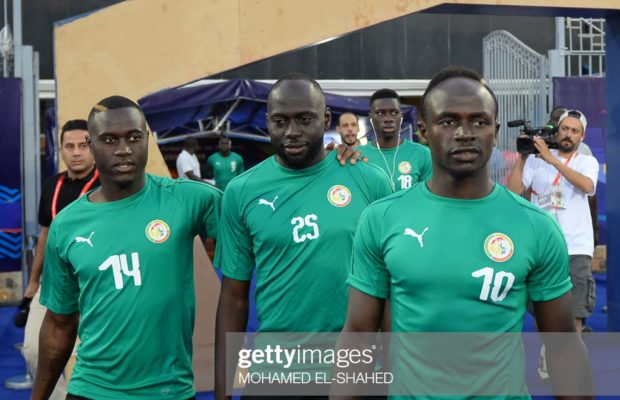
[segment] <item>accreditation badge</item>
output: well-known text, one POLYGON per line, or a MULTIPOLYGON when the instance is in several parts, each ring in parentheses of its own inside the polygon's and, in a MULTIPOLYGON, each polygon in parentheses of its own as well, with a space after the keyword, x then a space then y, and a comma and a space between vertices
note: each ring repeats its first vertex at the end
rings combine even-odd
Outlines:
POLYGON ((547 211, 549 211, 553 208, 551 200, 551 192, 546 194, 538 197, 538 203, 539 207, 547 211))
POLYGON ((551 189, 551 203, 553 208, 556 209, 565 209, 566 207, 566 198, 564 193, 559 185, 553 185, 551 189))

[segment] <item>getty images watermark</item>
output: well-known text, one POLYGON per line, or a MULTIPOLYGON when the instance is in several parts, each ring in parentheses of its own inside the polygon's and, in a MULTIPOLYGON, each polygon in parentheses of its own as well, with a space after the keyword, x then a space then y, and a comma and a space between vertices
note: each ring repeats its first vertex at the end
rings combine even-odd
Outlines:
POLYGON ((237 373, 235 379, 237 385, 266 385, 281 384, 306 385, 310 384, 323 385, 335 383, 340 384, 364 384, 385 385, 393 382, 393 374, 389 372, 374 370, 377 345, 372 345, 367 349, 357 349, 309 348, 298 345, 292 348, 285 348, 278 344, 274 346, 267 344, 264 348, 244 349, 238 351, 237 373), (366 371, 354 371, 346 370, 353 366, 360 366, 366 371), (334 367, 345 370, 341 371, 333 371, 334 367))
POLYGON ((575 333, 559 334, 519 333, 394 333, 389 334, 289 333, 227 334, 227 393, 255 396, 349 395, 382 396, 387 394, 395 396, 463 396, 592 395, 620 396, 620 334, 596 334, 584 335, 583 340, 575 333), (548 365, 557 369, 551 384, 541 382, 537 372, 542 342, 546 344, 548 365), (589 355, 589 362, 576 356, 576 349, 589 355), (557 358, 550 359, 550 352, 557 358))

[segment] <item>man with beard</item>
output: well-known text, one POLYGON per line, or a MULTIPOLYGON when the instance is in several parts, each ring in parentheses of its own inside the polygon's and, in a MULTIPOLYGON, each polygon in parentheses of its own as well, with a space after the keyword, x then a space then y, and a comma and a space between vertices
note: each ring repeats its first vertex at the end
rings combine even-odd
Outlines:
POLYGON ((365 146, 356 148, 361 151, 363 157, 367 157, 367 162, 380 168, 388 175, 395 191, 403 190, 409 188, 418 182, 426 180, 432 175, 432 168, 429 149, 415 142, 404 140, 400 137, 401 126, 403 117, 400 107, 400 99, 397 93, 390 89, 382 89, 377 91, 371 96, 369 118, 376 136, 375 140, 365 146))
MULTIPOLYGON (((60 155, 68 170, 48 178, 44 183, 39 203, 38 222, 41 227, 31 274, 23 297, 32 299, 30 310, 25 328, 23 353, 30 373, 34 375, 37 368, 40 329, 47 309, 40 304, 40 282, 43 269, 43 263, 50 224, 57 214, 68 205, 89 191, 99 186, 98 174, 88 144, 87 121, 82 119, 68 121, 62 128, 60 136, 60 155)), ((64 399, 66 395, 66 379, 61 375, 50 399, 64 399)))
POLYGON ((338 124, 336 129, 340 136, 343 143, 349 146, 359 146, 360 144, 357 136, 359 132, 358 116, 350 112, 345 112, 339 116, 338 120, 338 124))
POLYGON ((359 216, 369 204, 391 193, 389 182, 381 170, 365 163, 341 166, 334 151, 329 154, 323 147, 324 132, 330 125, 331 114, 326 106, 323 91, 317 82, 305 75, 293 74, 282 78, 275 83, 268 96, 267 124, 275 154, 230 182, 224 195, 220 228, 214 263, 222 271, 223 279, 216 320, 216 361, 215 392, 217 400, 226 398, 226 333, 247 331, 250 281, 254 272, 256 280, 255 300, 260 332, 337 332, 342 328, 346 312, 347 285, 346 280, 350 266, 352 241, 359 216))
POLYGON ((221 191, 211 186, 188 180, 174 180, 145 174, 149 134, 143 112, 136 103, 124 97, 113 96, 102 100, 91 110, 88 120, 91 150, 100 175, 101 186, 66 207, 54 220, 49 230, 41 290, 41 303, 48 308, 41 330, 39 359, 32 400, 47 400, 71 352, 78 331, 81 341, 77 349, 78 357, 68 388, 68 399, 193 399, 192 342, 195 304, 193 270, 193 245, 195 236, 216 238, 221 191))
POLYGON ((594 247, 593 232, 588 201, 588 197, 595 193, 599 169, 599 164, 594 157, 579 153, 577 149, 584 137, 587 124, 586 116, 578 110, 567 110, 560 116, 557 136, 558 150, 549 149, 542 138, 533 139, 539 154, 535 155, 521 154, 509 179, 508 188, 512 191, 519 194, 528 189, 532 189, 531 202, 549 212, 559 223, 565 236, 570 257, 570 274, 573 285, 573 312, 576 319, 577 332, 581 331, 582 325, 581 321, 590 315, 594 306, 595 285, 591 270, 591 261, 594 247))

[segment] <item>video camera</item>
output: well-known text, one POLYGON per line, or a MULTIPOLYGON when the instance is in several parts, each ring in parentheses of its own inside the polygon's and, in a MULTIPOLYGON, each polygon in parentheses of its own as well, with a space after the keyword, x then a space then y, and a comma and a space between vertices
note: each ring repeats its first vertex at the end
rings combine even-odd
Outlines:
POLYGON ((507 123, 507 127, 524 127, 520 131, 528 136, 521 136, 517 138, 517 151, 522 154, 537 154, 538 152, 533 141, 533 137, 537 136, 543 139, 549 149, 557 149, 558 147, 555 137, 559 127, 550 124, 540 127, 533 128, 530 121, 522 120, 514 120, 507 123))

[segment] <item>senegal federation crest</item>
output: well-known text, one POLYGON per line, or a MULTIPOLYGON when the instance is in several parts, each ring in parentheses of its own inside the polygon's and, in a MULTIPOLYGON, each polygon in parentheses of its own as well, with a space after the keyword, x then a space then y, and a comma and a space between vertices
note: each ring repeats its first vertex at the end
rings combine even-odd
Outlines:
POLYGON ((331 187, 328 191, 327 196, 328 199, 331 204, 337 207, 343 207, 347 206, 350 202, 352 197, 350 190, 346 186, 340 185, 336 185, 331 187))
POLYGON ((409 174, 412 170, 412 165, 407 161, 403 161, 398 164, 398 169, 401 174, 406 175, 404 174, 409 174))
POLYGON ((493 233, 487 237, 484 243, 484 249, 487 256, 494 261, 499 262, 504 262, 510 259, 514 252, 514 246, 512 240, 506 235, 502 233, 493 233))
POLYGON ((145 230, 146 235, 149 240, 155 243, 163 243, 169 238, 170 234, 170 229, 166 222, 162 220, 152 220, 147 226, 145 230))

